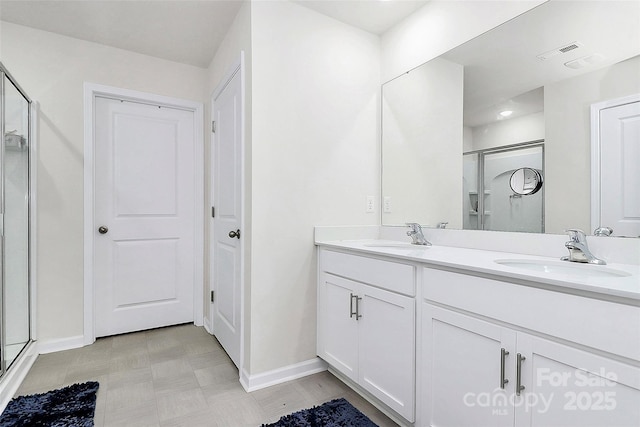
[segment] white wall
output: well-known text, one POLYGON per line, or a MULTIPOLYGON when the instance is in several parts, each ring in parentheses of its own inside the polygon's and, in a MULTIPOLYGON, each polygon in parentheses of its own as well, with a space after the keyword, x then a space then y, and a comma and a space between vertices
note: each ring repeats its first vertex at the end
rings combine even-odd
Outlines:
POLYGON ((252 4, 252 128, 251 285, 251 374, 259 373, 313 358, 316 353, 316 264, 313 235, 313 225, 378 224, 378 215, 365 213, 365 196, 379 194, 379 153, 378 148, 380 64, 378 37, 349 26, 293 3, 285 2, 257 2, 252 4))
POLYGON ((486 1, 460 0, 462 1, 430 1, 425 6, 385 33, 381 38, 382 58, 382 82, 387 81, 436 57, 461 44, 509 20, 546 1, 547 0, 508 0, 486 1))
POLYGON ((202 69, 62 36, 8 23, 0 22, 0 59, 30 97, 40 103, 38 155, 38 254, 38 321, 37 328, 39 340, 63 339, 83 335, 83 82, 90 82, 203 102, 206 72, 202 69))

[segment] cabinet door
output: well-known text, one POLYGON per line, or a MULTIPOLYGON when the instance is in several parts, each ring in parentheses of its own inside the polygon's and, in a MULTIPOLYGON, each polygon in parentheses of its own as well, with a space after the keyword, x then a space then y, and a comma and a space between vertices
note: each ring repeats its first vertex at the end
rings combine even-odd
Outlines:
POLYGON ((513 405, 509 401, 514 392, 515 374, 515 345, 516 333, 510 329, 425 303, 423 303, 422 336, 421 404, 423 417, 422 426, 455 427, 512 426, 514 421, 513 405), (500 370, 504 359, 504 377, 500 370), (502 379, 507 381, 502 389, 502 379), (503 355, 502 349, 509 353, 503 355))
POLYGON ((640 427, 640 368, 616 361, 582 350, 519 332, 517 339, 518 352, 526 358, 522 363, 522 384, 525 388, 522 394, 523 401, 516 401, 516 426, 537 427, 559 426, 568 427, 604 426, 611 427, 640 427))
POLYGON ((318 355, 336 369, 352 380, 357 381, 358 375, 358 326, 355 316, 351 316, 352 307, 355 311, 355 298, 351 297, 357 293, 358 283, 325 273, 321 277, 318 296, 318 355))
POLYGON ((358 321, 359 331, 359 385, 411 422, 415 419, 415 302, 412 298, 361 284, 358 296, 360 297, 358 311, 361 316, 358 321))

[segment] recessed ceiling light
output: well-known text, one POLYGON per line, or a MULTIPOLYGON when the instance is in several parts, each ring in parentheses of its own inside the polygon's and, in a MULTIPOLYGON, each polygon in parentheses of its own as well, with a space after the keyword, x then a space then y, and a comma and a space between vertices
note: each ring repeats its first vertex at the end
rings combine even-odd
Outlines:
POLYGON ((502 117, 508 117, 513 114, 513 111, 509 110, 506 110, 499 113, 502 117))

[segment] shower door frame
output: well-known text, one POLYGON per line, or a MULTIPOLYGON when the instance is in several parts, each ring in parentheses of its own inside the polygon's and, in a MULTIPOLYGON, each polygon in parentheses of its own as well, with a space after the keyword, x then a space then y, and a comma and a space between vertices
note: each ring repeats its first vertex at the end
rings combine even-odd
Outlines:
MULTIPOLYGON (((544 173, 545 157, 544 139, 540 139, 531 141, 501 146, 497 147, 464 152, 463 156, 471 154, 477 154, 477 162, 478 168, 477 172, 478 216, 478 226, 477 230, 485 230, 485 218, 484 195, 485 194, 484 171, 485 155, 501 153, 527 148, 541 147, 542 167, 544 173)), ((542 193, 541 233, 545 233, 545 200, 544 193, 545 189, 543 185, 541 191, 542 193)), ((465 193, 462 197, 466 197, 465 193)))
MULTIPOLYGON (((26 370, 35 360, 35 347, 36 333, 36 317, 35 312, 36 290, 35 282, 36 272, 35 266, 36 252, 36 169, 37 115, 38 108, 37 103, 30 98, 4 65, 0 61, 0 171, 2 175, 0 179, 0 203, 4 213, 5 199, 4 165, 5 155, 5 123, 4 119, 5 105, 5 76, 25 100, 27 104, 27 127, 28 131, 27 142, 28 150, 27 173, 27 240, 28 244, 27 257, 27 286, 28 326, 29 336, 27 341, 8 367, 5 362, 6 322, 4 276, 4 255, 5 251, 4 226, 4 214, 0 214, 2 221, 1 251, 2 261, 0 286, 2 294, 0 309, 0 318, 2 322, 0 330, 0 379, 13 383, 7 388, 17 388, 15 381, 12 375, 6 375, 10 367, 16 365, 16 371, 22 370, 26 358, 26 370)), ((15 376, 21 376, 19 372, 15 376)), ((5 402, 0 402, 1 406, 5 402)))

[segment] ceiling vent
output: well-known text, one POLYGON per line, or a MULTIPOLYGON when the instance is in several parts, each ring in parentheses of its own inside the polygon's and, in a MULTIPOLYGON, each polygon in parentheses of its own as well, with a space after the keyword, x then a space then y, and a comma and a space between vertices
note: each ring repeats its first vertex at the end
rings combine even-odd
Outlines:
POLYGON ((537 58, 544 61, 548 60, 555 56, 563 54, 574 50, 579 48, 583 46, 582 43, 576 41, 562 46, 544 53, 537 55, 537 58))

